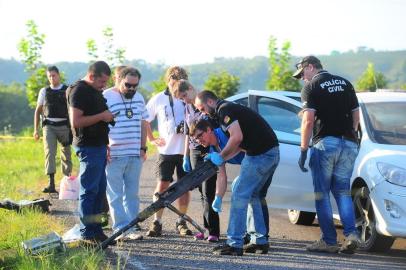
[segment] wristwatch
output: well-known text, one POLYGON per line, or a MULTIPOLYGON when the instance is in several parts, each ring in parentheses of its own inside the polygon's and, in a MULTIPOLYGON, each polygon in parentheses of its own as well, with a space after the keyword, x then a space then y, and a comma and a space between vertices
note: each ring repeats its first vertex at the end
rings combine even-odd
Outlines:
POLYGON ((146 153, 147 153, 148 147, 146 146, 144 147, 140 147, 140 150, 142 150, 146 153))

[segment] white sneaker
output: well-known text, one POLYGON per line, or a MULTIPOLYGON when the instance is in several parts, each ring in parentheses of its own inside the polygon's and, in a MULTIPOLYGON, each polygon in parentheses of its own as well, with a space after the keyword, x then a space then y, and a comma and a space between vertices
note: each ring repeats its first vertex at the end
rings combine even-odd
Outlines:
POLYGON ((115 238, 116 241, 122 241, 126 239, 127 239, 127 235, 133 232, 131 231, 133 230, 129 230, 125 232, 124 232, 120 235, 115 238))
POLYGON ((133 240, 141 240, 143 239, 143 235, 135 233, 136 232, 131 232, 125 235, 126 239, 133 240))
POLYGON ((116 238, 115 240, 121 240, 119 241, 130 240, 142 240, 143 238, 144 237, 140 234, 136 233, 136 231, 135 229, 131 229, 129 230, 117 237, 116 238))
POLYGON ((116 237, 115 240, 118 241, 124 240, 123 239, 125 235, 125 233, 122 233, 122 234, 116 237))

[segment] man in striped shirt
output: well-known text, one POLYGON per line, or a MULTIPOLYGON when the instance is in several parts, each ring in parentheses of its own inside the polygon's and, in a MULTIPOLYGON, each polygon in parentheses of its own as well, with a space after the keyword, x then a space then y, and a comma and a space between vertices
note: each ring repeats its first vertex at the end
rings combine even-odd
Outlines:
MULTIPOLYGON (((119 72, 115 87, 106 90, 103 94, 106 99, 109 110, 115 115, 115 124, 110 126, 109 139, 109 148, 108 163, 106 167, 107 183, 107 196, 113 223, 112 227, 113 231, 117 231, 131 222, 137 215, 139 211, 139 179, 143 162, 147 151, 146 144, 145 120, 148 116, 143 96, 137 91, 141 76, 140 72, 136 69, 131 67, 126 67, 119 72)), ((141 235, 135 233, 135 230, 129 230, 125 236, 130 239, 140 239, 141 235)))

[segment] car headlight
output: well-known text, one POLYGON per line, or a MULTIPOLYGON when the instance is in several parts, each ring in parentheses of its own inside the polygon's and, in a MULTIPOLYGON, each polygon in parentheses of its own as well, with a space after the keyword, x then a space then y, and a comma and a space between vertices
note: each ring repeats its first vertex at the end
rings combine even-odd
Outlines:
POLYGON ((381 162, 377 162, 377 167, 382 176, 389 182, 396 185, 405 186, 406 188, 406 170, 403 168, 398 167, 393 165, 381 162))

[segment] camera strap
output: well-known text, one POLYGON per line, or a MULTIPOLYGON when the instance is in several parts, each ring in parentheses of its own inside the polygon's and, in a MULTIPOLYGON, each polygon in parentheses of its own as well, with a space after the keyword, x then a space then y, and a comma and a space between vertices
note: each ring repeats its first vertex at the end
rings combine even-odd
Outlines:
POLYGON ((166 88, 164 92, 164 94, 168 96, 169 100, 169 102, 172 112, 173 118, 176 125, 176 122, 174 110, 174 105, 173 98, 168 88, 166 88))
MULTIPOLYGON (((170 93, 168 94, 170 106, 172 111, 172 114, 174 119, 175 125, 176 123, 176 122, 174 110, 174 104, 172 95, 170 93)), ((184 107, 185 107, 185 104, 182 102, 181 102, 184 107)))
POLYGON ((173 117, 175 121, 175 123, 176 123, 174 111, 174 104, 173 99, 171 94, 170 93, 168 94, 170 106, 172 111, 173 117))
MULTIPOLYGON (((166 95, 168 95, 169 101, 169 102, 171 109, 174 121, 175 127, 176 125, 176 120, 174 110, 174 103, 173 98, 168 88, 164 91, 165 96, 166 95)), ((183 101, 182 104, 184 105, 183 101)))

